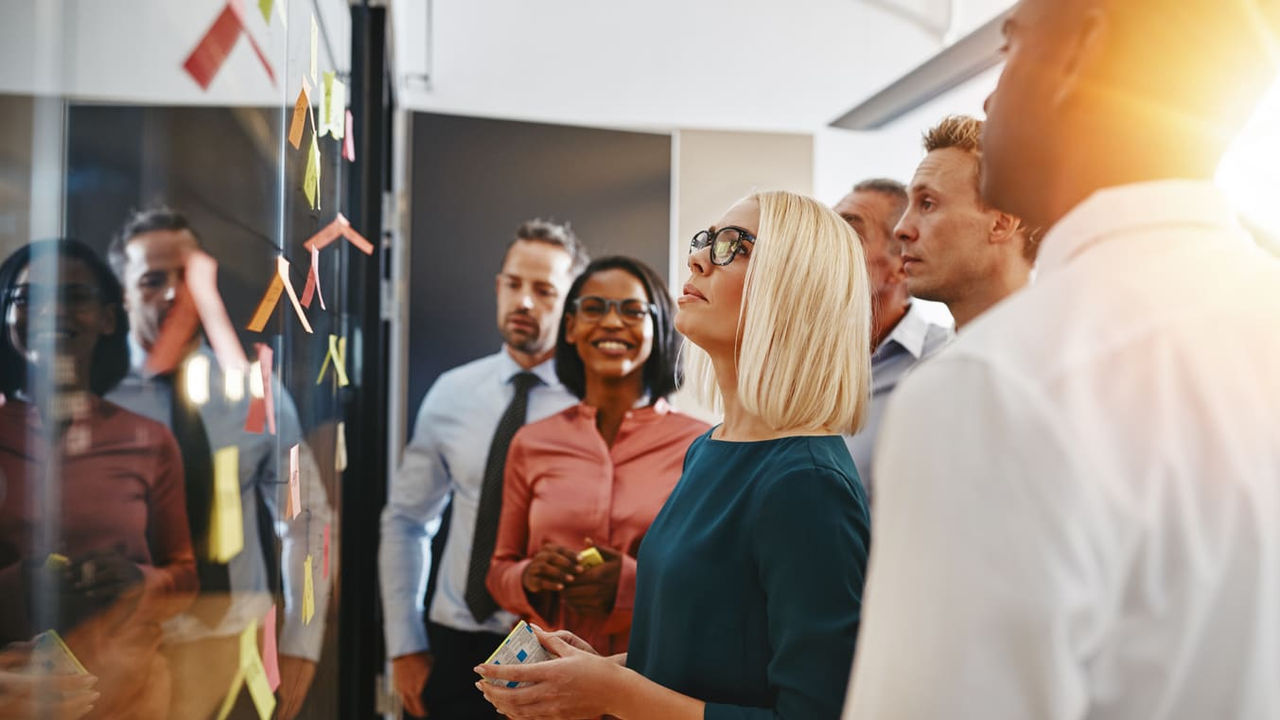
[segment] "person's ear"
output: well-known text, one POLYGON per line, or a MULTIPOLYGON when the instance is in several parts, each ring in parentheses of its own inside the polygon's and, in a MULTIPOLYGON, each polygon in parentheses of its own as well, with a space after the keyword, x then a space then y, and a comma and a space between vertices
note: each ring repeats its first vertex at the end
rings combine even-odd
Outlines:
POLYGON ((1059 108, 1069 103, 1090 83, 1096 83, 1096 78, 1091 79, 1086 76, 1097 69, 1101 62, 1104 45, 1109 29, 1109 19, 1105 10, 1096 4, 1087 9, 1074 32, 1065 40, 1064 55, 1056 90, 1051 99, 1053 108, 1059 108))
POLYGON ((1022 225, 1020 220, 1015 216, 999 211, 992 211, 992 222, 989 241, 993 244, 1004 244, 1015 240, 1022 225))

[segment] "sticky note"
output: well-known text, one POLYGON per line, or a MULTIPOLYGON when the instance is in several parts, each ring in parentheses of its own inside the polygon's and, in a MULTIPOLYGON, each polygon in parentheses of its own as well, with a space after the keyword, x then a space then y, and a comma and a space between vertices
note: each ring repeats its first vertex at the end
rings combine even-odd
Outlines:
POLYGON ((189 254, 185 268, 185 284, 190 291, 198 316, 221 367, 224 372, 244 371, 249 363, 233 327, 217 287, 217 262, 205 252, 196 249, 189 254))
POLYGON ((315 384, 320 385, 331 362, 337 377, 339 387, 345 387, 349 385, 349 380, 345 370, 345 361, 346 339, 329 334, 329 348, 315 384))
POLYGON ((244 543, 239 471, 239 448, 235 445, 216 450, 214 457, 214 499, 210 527, 211 535, 209 545, 210 559, 215 562, 227 563, 242 550, 244 543))
POLYGON ((330 524, 326 523, 323 528, 323 535, 322 574, 322 579, 327 580, 329 576, 330 556, 330 524))
POLYGON ((173 305, 166 314, 160 329, 159 334, 147 357, 146 366, 149 372, 156 374, 166 374, 174 370, 185 355, 199 327, 199 320, 194 299, 188 286, 184 284, 177 289, 173 305))
POLYGON ((304 584, 302 614, 304 624, 309 624, 313 618, 315 613, 314 602, 314 586, 312 574, 313 570, 313 561, 312 557, 309 553, 304 560, 304 584))
POLYGON ((318 27, 313 13, 310 19, 310 77, 313 83, 317 81, 318 35, 318 27))
POLYGON ((276 703, 265 668, 258 654, 257 643, 258 622, 255 617, 240 635, 240 652, 238 677, 247 685, 253 702, 261 720, 268 720, 275 708, 276 703))
POLYGON ((296 149, 300 149, 300 145, 306 120, 310 105, 307 89, 303 86, 300 90, 294 106, 288 134, 288 142, 296 149))
POLYGON ((202 89, 206 90, 223 65, 242 33, 247 40, 273 85, 276 81, 274 71, 266 55, 251 33, 246 30, 246 20, 241 0, 229 0, 213 23, 184 62, 183 67, 202 89))
POLYGON ((247 327, 251 332, 262 332, 268 319, 278 303, 279 299, 284 287, 282 280, 277 273, 273 276, 270 284, 259 303, 247 327))
POLYGON ((231 687, 221 706, 218 714, 215 720, 226 720, 229 716, 244 684, 244 675, 243 671, 237 670, 231 687))
POLYGON ((285 292, 289 298, 294 309, 300 321, 307 333, 313 333, 313 330, 304 313, 289 277, 289 262, 282 256, 277 256, 277 275, 281 278, 285 292))
POLYGON ((272 435, 276 434, 271 378, 273 358, 273 349, 264 343, 255 343, 258 359, 250 371, 250 380, 251 402, 245 426, 245 432, 262 433, 266 424, 272 435))
POLYGON ((276 605, 273 603, 263 621, 263 663, 270 690, 274 692, 280 686, 280 677, 278 659, 276 605))
POLYGON ((330 244, 339 237, 344 237, 359 250, 367 255, 371 255, 375 247, 361 234, 353 228, 347 218, 340 212, 335 215, 334 220, 311 236, 308 240, 304 241, 304 247, 309 248, 314 247, 322 249, 330 244))
POLYGON ((345 110, 345 137, 343 143, 343 158, 351 162, 355 162, 355 143, 353 121, 353 116, 351 110, 345 110))
POLYGON ((272 8, 274 4, 274 0, 259 0, 259 9, 265 21, 270 25, 272 8))
POLYGON ((320 135, 328 134, 337 139, 342 139, 345 133, 344 113, 346 101, 346 91, 345 84, 336 78, 336 74, 330 70, 323 74, 323 81, 320 128, 320 135))
POLYGON ((325 303, 320 289, 319 266, 319 248, 313 245, 310 249, 311 262, 308 272, 307 278, 301 298, 301 302, 304 307, 310 308, 313 297, 318 297, 322 309, 326 309, 325 303))
POLYGON ((301 510, 300 498, 299 463, 299 445, 295 445, 290 448, 289 461, 289 500, 288 517, 292 519, 296 518, 301 510))
POLYGON ((316 136, 313 132, 309 149, 307 164, 305 169, 303 189, 312 210, 319 208, 320 152, 316 136))
POLYGON ((345 439, 345 423, 341 421, 337 423, 337 429, 335 447, 335 471, 342 472, 346 469, 348 464, 346 440, 345 439))

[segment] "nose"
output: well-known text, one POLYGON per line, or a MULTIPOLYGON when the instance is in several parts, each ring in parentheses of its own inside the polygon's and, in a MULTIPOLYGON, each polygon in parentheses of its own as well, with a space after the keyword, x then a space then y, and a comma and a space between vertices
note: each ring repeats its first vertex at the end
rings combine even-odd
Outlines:
POLYGON ((688 257, 687 263, 690 270, 694 275, 707 275, 710 271, 712 264, 710 261, 710 248, 709 247, 699 249, 691 253, 688 257))
POLYGON ((534 305, 532 294, 527 292, 520 293, 519 304, 518 304, 520 308, 528 309, 532 309, 534 305))
POLYGON ((916 239, 917 234, 913 223, 909 222, 909 214, 902 218, 894 229, 893 236, 900 246, 898 250, 902 250, 901 245, 912 242, 916 239))
POLYGON ((610 306, 605 314, 600 320, 599 325, 603 327, 609 327, 613 328, 622 327, 623 323, 619 308, 615 306, 610 306))

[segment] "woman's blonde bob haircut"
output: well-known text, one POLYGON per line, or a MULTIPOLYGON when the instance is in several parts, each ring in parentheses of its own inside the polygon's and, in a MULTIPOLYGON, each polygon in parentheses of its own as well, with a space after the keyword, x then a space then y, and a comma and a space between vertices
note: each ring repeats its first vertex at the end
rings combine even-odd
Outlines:
MULTIPOLYGON (((743 200, 755 200, 760 210, 759 228, 747 268, 739 318, 736 360, 738 399, 744 409, 760 418, 774 431, 853 434, 862 426, 868 410, 870 394, 871 293, 861 242, 852 228, 832 210, 812 198, 788 192, 756 192, 743 200)), ((686 377, 701 403, 723 413, 723 400, 708 353, 687 340, 684 345, 686 377)))

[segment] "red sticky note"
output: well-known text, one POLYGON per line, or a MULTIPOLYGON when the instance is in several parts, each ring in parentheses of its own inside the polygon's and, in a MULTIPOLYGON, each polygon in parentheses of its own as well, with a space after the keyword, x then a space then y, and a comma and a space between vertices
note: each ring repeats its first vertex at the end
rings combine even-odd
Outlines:
POLYGON ((262 397, 254 396, 251 401, 248 415, 245 426, 245 432, 262 433, 265 425, 272 435, 276 434, 271 378, 273 351, 270 346, 262 343, 255 343, 260 369, 260 374, 262 385, 262 397))
POLYGON ((346 110, 345 117, 345 134, 343 144, 343 156, 347 161, 355 162, 354 134, 353 123, 353 116, 351 110, 346 110))
POLYGON ((270 688, 273 692, 280 686, 280 676, 278 660, 276 622, 276 607, 273 603, 263 622, 264 631, 262 660, 270 688))
POLYGON ((323 528, 323 555, 322 578, 327 580, 329 576, 330 554, 330 524, 326 523, 323 528))
POLYGON ((186 60, 183 66, 201 88, 206 90, 214 77, 220 69, 239 37, 242 30, 240 20, 229 3, 223 10, 186 60))
POLYGON ((361 234, 353 228, 347 218, 341 213, 337 213, 333 221, 314 234, 304 243, 304 247, 322 249, 331 243, 339 237, 345 237, 349 242, 367 255, 371 255, 375 247, 361 234))
POLYGON ((177 288, 175 302, 166 315, 157 338, 149 352, 146 364, 148 371, 157 374, 164 374, 172 371, 183 358, 191 340, 197 332, 199 320, 194 299, 188 287, 185 283, 177 288))
POLYGON ((301 511, 300 499, 299 456, 299 445, 295 445, 290 448, 289 464, 289 502, 288 515, 290 519, 296 518, 301 511))
POLYGON ((306 282, 300 301, 303 306, 309 309, 314 295, 318 297, 322 309, 327 309, 320 289, 319 268, 319 248, 313 245, 310 247, 311 261, 306 282))

